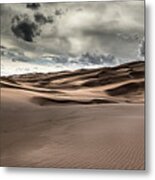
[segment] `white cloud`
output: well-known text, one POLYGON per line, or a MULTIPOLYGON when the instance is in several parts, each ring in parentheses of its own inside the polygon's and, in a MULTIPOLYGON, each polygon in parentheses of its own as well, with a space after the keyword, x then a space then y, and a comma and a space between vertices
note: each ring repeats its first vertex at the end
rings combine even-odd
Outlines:
MULTIPOLYGON (((54 24, 46 24, 41 27, 42 32, 39 37, 35 38, 31 45, 27 43, 22 40, 16 40, 12 33, 10 29, 11 18, 16 14, 27 13, 34 22, 34 16, 33 18, 35 12, 30 9, 27 9, 25 4, 11 4, 3 5, 2 8, 3 12, 2 17, 2 36, 9 36, 9 38, 13 40, 14 45, 18 46, 20 44, 19 48, 30 51, 31 48, 36 54, 38 49, 42 49, 46 53, 68 53, 77 54, 82 53, 85 51, 93 51, 106 52, 125 57, 133 57, 136 55, 135 50, 139 43, 139 38, 142 38, 144 34, 144 1, 116 2, 112 2, 72 3, 54 3, 42 4, 40 8, 36 12, 42 13, 46 16, 53 16, 54 18, 54 24), (60 16, 54 16, 54 14, 56 9, 60 9, 64 13, 60 16), (129 38, 134 36, 134 34, 137 34, 138 38, 129 38), (117 36, 119 32, 122 36, 117 36)), ((41 53, 39 50, 37 54, 41 53)))

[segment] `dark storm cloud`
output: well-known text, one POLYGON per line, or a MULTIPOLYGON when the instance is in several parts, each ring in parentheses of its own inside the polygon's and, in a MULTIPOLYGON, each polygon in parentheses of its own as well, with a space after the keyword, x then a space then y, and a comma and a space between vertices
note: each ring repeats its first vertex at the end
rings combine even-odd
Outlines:
POLYGON ((33 15, 35 16, 34 17, 35 21, 41 25, 45 24, 46 23, 53 23, 54 21, 53 16, 47 16, 47 17, 41 13, 37 13, 33 15))
POLYGON ((34 14, 34 21, 32 17, 26 14, 15 15, 12 19, 12 22, 11 29, 15 36, 29 42, 33 42, 33 40, 36 36, 40 36, 41 34, 41 26, 46 24, 47 23, 53 23, 54 21, 52 16, 44 16, 44 14, 37 12, 39 13, 34 14))
POLYGON ((27 2, 26 7, 32 9, 32 10, 36 10, 40 8, 41 4, 40 6, 40 3, 28 3, 27 2))
MULTIPOLYGON (((41 3, 40 6, 31 5, 27 8, 27 4, 7 4, 2 6, 1 18, 2 22, 2 41, 3 43, 8 45, 12 39, 13 45, 21 45, 24 50, 31 44, 33 53, 40 53, 41 51, 44 53, 62 53, 76 55, 87 52, 94 52, 107 53, 125 57, 135 57, 136 53, 136 47, 138 48, 139 43, 144 35, 144 1, 136 1, 104 2, 92 2, 56 3, 41 3), (29 20, 24 20, 21 18, 10 26, 10 19, 15 16, 22 13, 27 15, 29 20), (32 42, 27 45, 26 41, 32 42), (9 40, 6 43, 6 36, 9 40), (9 33, 12 28, 13 33, 9 33), (26 31, 28 32, 28 36, 26 35, 26 31), (25 41, 20 41, 21 39, 25 41)), ((32 4, 39 4, 37 3, 29 3, 32 4)))
POLYGON ((46 23, 46 18, 43 14, 39 13, 35 13, 37 14, 34 14, 34 18, 37 23, 44 24, 46 23))
POLYGON ((16 37, 20 38, 26 41, 32 42, 34 37, 38 36, 39 34, 40 36, 40 30, 38 26, 38 25, 31 21, 28 15, 17 15, 12 18, 12 24, 11 28, 13 33, 14 33, 16 37))

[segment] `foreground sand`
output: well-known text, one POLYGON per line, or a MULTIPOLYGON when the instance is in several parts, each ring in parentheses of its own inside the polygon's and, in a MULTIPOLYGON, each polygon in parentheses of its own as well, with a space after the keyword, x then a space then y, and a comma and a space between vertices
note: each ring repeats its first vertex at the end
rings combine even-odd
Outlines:
POLYGON ((143 73, 143 63, 130 64, 136 69, 140 73, 134 74, 131 70, 128 65, 122 68, 118 68, 119 72, 124 74, 122 76, 117 72, 119 78, 115 77, 115 81, 107 82, 104 74, 104 81, 96 82, 99 78, 87 78, 87 86, 83 85, 86 80, 86 75, 96 76, 102 70, 93 70, 90 72, 82 75, 82 70, 73 79, 73 74, 65 79, 64 72, 62 78, 56 78, 59 74, 51 74, 45 75, 41 74, 34 77, 34 75, 21 76, 17 77, 2 78, 1 83, 1 142, 0 146, 1 154, 0 161, 2 166, 17 166, 40 167, 90 168, 115 169, 144 169, 144 96, 144 89, 143 85, 144 81, 143 73), (45 79, 41 81, 41 77, 45 79))

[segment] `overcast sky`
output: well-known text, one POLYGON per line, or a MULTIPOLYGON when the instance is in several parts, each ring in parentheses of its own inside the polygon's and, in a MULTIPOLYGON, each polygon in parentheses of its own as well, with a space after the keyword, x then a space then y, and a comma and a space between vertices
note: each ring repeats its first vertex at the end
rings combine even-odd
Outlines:
POLYGON ((1 44, 7 47, 17 49, 29 56, 39 56, 45 54, 67 54, 75 56, 86 52, 107 53, 120 57, 131 58, 136 58, 138 46, 144 35, 144 1, 133 1, 107 2, 85 2, 63 3, 43 3, 35 5, 29 4, 5 4, 1 5, 1 44))

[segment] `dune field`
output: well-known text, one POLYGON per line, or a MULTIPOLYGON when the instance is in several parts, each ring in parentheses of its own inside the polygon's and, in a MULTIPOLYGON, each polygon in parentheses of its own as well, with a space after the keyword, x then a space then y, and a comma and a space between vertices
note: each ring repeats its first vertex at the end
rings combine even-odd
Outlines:
POLYGON ((139 61, 124 64, 114 67, 91 69, 82 69, 74 71, 66 71, 51 73, 37 73, 0 77, 1 93, 1 138, 0 149, 1 153, 0 160, 1 166, 42 167, 86 168, 113 169, 145 169, 144 158, 144 88, 145 84, 144 77, 144 61, 139 61))

